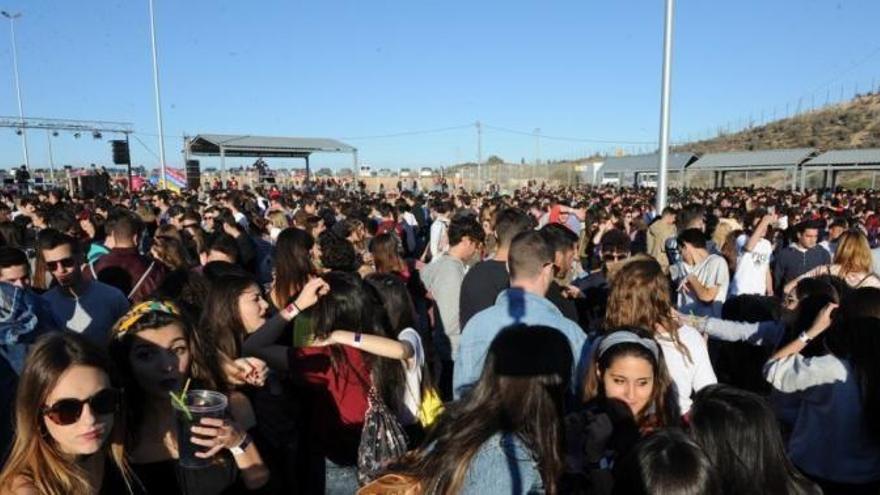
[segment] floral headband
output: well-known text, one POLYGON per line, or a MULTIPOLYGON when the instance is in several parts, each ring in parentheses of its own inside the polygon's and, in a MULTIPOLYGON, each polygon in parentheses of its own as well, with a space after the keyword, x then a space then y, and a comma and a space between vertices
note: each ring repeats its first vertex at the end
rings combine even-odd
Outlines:
POLYGON ((130 309, 119 321, 116 327, 116 338, 121 337, 125 335, 127 331, 141 319, 144 315, 155 312, 159 312, 176 316, 180 316, 180 311, 173 303, 156 300, 149 300, 141 303, 130 309))

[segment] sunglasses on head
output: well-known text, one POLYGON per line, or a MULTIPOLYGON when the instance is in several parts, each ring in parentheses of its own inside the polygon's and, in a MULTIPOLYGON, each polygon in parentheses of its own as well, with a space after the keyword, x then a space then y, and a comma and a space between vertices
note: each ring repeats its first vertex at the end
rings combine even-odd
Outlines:
POLYGON ((75 266, 76 262, 72 257, 69 257, 58 260, 46 262, 46 266, 49 270, 53 272, 57 270, 59 266, 66 268, 71 268, 75 266))
POLYGON ((84 405, 88 404, 92 414, 96 416, 112 414, 118 410, 120 396, 119 391, 112 389, 105 389, 98 392, 94 395, 84 400, 69 398, 60 400, 51 406, 45 406, 41 412, 53 422, 58 425, 64 426, 76 423, 81 417, 84 405))

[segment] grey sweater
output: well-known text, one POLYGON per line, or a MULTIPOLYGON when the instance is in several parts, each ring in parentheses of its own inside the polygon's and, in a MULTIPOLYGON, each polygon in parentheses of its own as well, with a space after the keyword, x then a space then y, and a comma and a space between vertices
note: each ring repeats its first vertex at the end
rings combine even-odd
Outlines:
POLYGON ((460 293, 466 270, 465 264, 457 258, 448 254, 443 254, 421 269, 421 278, 426 288, 430 291, 439 312, 439 318, 435 318, 437 330, 434 335, 436 349, 442 360, 451 360, 458 352, 458 345, 461 332, 459 315, 460 307, 460 293))

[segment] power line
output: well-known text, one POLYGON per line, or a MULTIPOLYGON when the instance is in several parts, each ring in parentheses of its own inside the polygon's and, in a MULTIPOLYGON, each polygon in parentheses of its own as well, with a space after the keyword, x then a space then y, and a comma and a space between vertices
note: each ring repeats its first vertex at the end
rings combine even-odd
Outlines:
POLYGON ((880 46, 877 46, 865 56, 847 68, 837 73, 830 79, 824 83, 818 86, 809 93, 807 94, 812 94, 829 86, 835 83, 839 78, 865 63, 876 55, 880 53, 880 46))
POLYGON ((132 133, 132 137, 139 143, 150 153, 155 157, 158 159, 160 159, 159 155, 158 155, 143 142, 137 135, 133 134, 132 133))
MULTIPOLYGON (((609 144, 637 144, 656 145, 657 141, 644 141, 622 140, 596 139, 591 139, 568 137, 548 135, 541 133, 540 135, 541 139, 547 139, 561 141, 590 143, 609 144)), ((508 133, 535 137, 535 132, 530 132, 512 129, 503 127, 484 124, 485 128, 508 133)))
POLYGON ((474 124, 468 124, 466 125, 454 126, 441 128, 422 130, 406 131, 387 134, 363 136, 344 137, 338 138, 344 140, 356 140, 379 139, 400 137, 445 132, 456 130, 472 128, 474 124))

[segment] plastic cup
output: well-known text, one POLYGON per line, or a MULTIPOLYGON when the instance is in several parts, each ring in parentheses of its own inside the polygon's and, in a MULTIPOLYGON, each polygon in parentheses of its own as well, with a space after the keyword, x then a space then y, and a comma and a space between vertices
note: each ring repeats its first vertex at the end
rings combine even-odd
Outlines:
POLYGON ((225 418, 228 402, 227 397, 222 393, 206 390, 192 390, 187 392, 184 399, 189 412, 189 416, 172 400, 172 404, 176 411, 179 458, 179 465, 184 468, 195 469, 206 467, 212 463, 212 459, 196 457, 196 452, 206 452, 209 448, 192 443, 191 437, 196 436, 191 430, 192 426, 199 425, 202 418, 225 418))

